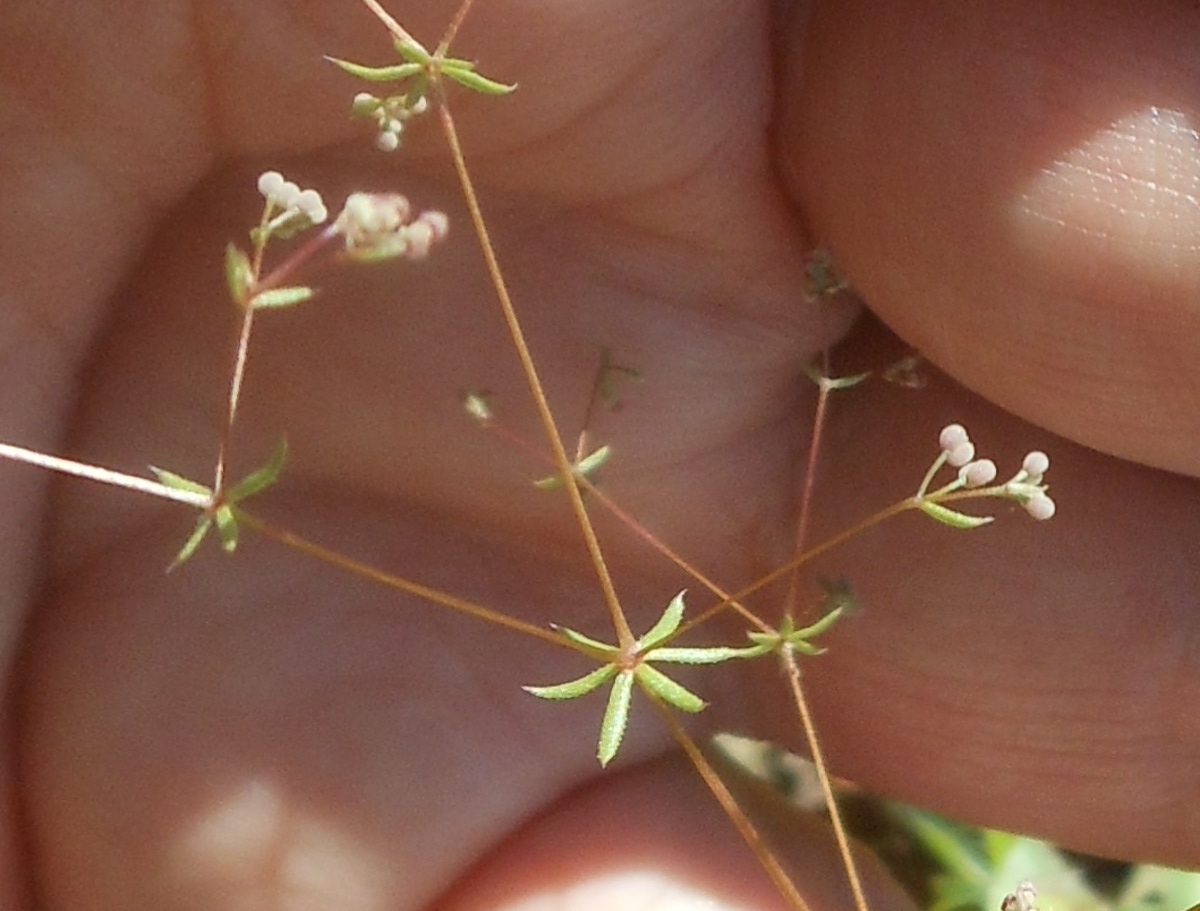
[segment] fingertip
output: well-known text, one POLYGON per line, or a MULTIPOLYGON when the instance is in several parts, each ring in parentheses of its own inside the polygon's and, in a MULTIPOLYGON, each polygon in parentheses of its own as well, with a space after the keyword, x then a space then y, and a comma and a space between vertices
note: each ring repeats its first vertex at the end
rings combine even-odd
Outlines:
MULTIPOLYGON (((607 774, 547 809, 480 862, 441 902, 437 911, 526 911, 567 907, 575 911, 607 911, 612 908, 681 909, 781 909, 790 907, 690 768, 678 755, 625 771, 607 774)), ((779 856, 812 911, 841 911, 854 907, 843 868, 825 823, 767 794, 765 788, 749 785, 738 789, 739 802, 754 815, 756 824, 780 846, 779 856)), ((865 862, 871 911, 912 911, 911 903, 873 860, 865 862)))
POLYGON ((1200 430, 1200 417, 1185 399, 1200 383, 1200 367, 1191 340, 1200 330, 1200 309, 1193 303, 1200 274, 1200 108, 1192 60, 1200 19, 1180 8, 1121 2, 1041 5, 1011 0, 930 9, 911 3, 820 5, 814 14, 800 64, 785 73, 779 146, 781 167, 815 238, 832 249, 840 265, 879 316, 958 380, 1023 417, 1098 449, 1182 472, 1200 472, 1200 460, 1190 442, 1200 430))

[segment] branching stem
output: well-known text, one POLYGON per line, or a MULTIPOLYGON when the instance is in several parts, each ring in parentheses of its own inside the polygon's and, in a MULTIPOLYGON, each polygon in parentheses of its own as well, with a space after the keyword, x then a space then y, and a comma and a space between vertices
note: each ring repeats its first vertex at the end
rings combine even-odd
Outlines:
POLYGON ((562 480, 597 575, 619 643, 623 649, 632 649, 635 639, 619 600, 598 539, 582 498, 578 480, 551 411, 532 356, 496 256, 475 190, 469 174, 453 118, 439 85, 439 114, 471 219, 481 246, 486 265, 526 379, 558 472, 562 480))

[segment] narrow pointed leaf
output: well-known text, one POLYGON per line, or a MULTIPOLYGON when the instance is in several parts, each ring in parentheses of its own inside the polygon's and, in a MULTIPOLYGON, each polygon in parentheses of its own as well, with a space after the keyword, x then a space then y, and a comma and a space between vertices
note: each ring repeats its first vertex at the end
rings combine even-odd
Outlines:
POLYGON ((639 647, 643 652, 647 652, 654 648, 656 644, 674 634, 681 624, 685 607, 684 602, 685 590, 676 594, 669 603, 663 614, 650 630, 639 640, 639 647))
POLYGON ((283 309, 309 300, 316 295, 315 289, 307 286, 295 286, 289 287, 269 289, 253 296, 250 303, 255 310, 267 309, 283 309))
POLYGON ((598 668, 579 678, 560 684, 544 686, 522 686, 523 690, 540 698, 551 700, 566 700, 578 698, 594 690, 613 677, 617 672, 617 666, 609 664, 598 668))
POLYGON ((505 84, 486 77, 473 70, 457 67, 443 68, 443 73, 449 78, 471 90, 489 95, 500 95, 509 94, 517 88, 516 84, 505 84))
POLYGON ((236 503, 260 492, 275 483, 278 479, 285 464, 287 453, 287 446, 286 439, 282 439, 276 447, 268 463, 261 468, 248 475, 230 489, 226 498, 229 503, 236 503))
MULTIPOLYGON (((578 477, 589 477, 607 461, 611 453, 611 446, 605 445, 588 455, 572 466, 572 473, 578 477)), ((534 486, 543 490, 561 489, 563 485, 562 479, 557 474, 534 481, 534 486)))
POLYGON ((393 43, 394 49, 408 62, 419 65, 423 68, 427 67, 433 60, 432 55, 422 46, 413 39, 395 39, 393 43))
POLYGON ((802 639, 790 639, 786 641, 787 646, 807 656, 817 656, 823 654, 829 650, 825 647, 816 646, 802 639))
POLYGON ((816 385, 833 391, 851 388, 863 382, 871 376, 871 371, 865 372, 844 377, 830 377, 823 375, 813 364, 803 367, 804 372, 816 385))
POLYGON ((212 519, 206 515, 201 517, 187 540, 168 568, 168 572, 173 570, 191 558, 207 535, 212 526, 212 519))
POLYGON ((601 657, 607 657, 616 654, 618 649, 611 645, 601 642, 569 628, 554 626, 556 630, 560 632, 570 641, 582 647, 589 653, 601 657))
POLYGON ((211 489, 197 482, 192 481, 172 472, 153 466, 149 466, 150 471, 154 474, 157 480, 166 487, 197 494, 211 496, 211 489))
POLYGON ((214 516, 218 534, 223 548, 227 553, 232 553, 236 548, 238 541, 238 526, 232 509, 228 506, 223 506, 216 509, 214 516))
POLYGON ((763 654, 764 650, 760 646, 742 647, 716 646, 714 647, 666 647, 654 649, 644 655, 644 661, 649 661, 696 665, 715 664, 734 659, 741 659, 757 657, 763 654))
POLYGON ((240 306, 244 305, 249 289, 253 283, 253 270, 248 256, 231 242, 226 248, 225 264, 226 280, 233 301, 240 306))
POLYGON ((349 74, 369 82, 392 82, 401 80, 417 74, 422 70, 422 64, 411 62, 381 67, 369 67, 333 57, 328 56, 324 58, 349 74))
POLYGON ((597 757, 602 767, 607 765, 615 756, 620 746, 627 726, 634 676, 632 671, 622 671, 615 677, 602 722, 597 753, 597 757))
POLYGON ((922 500, 919 508, 928 515, 936 520, 952 527, 963 529, 973 529, 994 521, 992 516, 972 516, 948 508, 938 503, 927 500, 922 500))
POLYGON ((841 618, 845 611, 844 606, 837 606, 809 626, 794 631, 787 636, 788 641, 805 640, 816 637, 830 628, 841 618))
POLYGON ((757 657, 777 650, 784 640, 778 632, 770 632, 748 631, 747 635, 755 645, 751 647, 752 654, 747 655, 747 657, 757 657))
POLYGON ((640 683, 664 701, 677 708, 689 713, 698 713, 707 705, 701 698, 652 666, 642 663, 634 673, 640 683))

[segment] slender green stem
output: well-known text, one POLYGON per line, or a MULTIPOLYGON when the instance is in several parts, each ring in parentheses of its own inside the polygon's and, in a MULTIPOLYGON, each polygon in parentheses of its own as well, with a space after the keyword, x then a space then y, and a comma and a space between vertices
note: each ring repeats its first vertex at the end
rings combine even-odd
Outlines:
POLYGON ((466 163, 452 116, 440 87, 439 112, 468 210, 481 246, 486 265, 553 456, 556 468, 562 480, 597 575, 621 648, 632 648, 635 639, 619 600, 596 534, 582 498, 577 478, 557 427, 492 244, 466 163))

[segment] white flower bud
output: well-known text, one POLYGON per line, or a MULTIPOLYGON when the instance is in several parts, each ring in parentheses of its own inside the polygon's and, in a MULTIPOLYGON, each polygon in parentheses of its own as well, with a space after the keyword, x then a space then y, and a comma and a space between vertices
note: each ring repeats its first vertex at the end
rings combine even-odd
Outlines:
POLYGON ((947 460, 950 465, 956 468, 961 468, 974 459, 976 452, 974 444, 967 439, 951 449, 947 451, 947 460))
POLYGON ((969 441, 969 437, 965 428, 960 424, 950 424, 943 428, 939 437, 939 446, 944 452, 949 453, 956 449, 959 446, 969 441))
POLYGON ((276 199, 285 183, 283 176, 277 171, 266 171, 259 176, 257 186, 260 193, 267 199, 276 199))
POLYGON ((1049 467, 1050 463, 1048 456, 1043 452, 1039 451, 1032 451, 1026 455, 1022 466, 1024 471, 1032 477, 1040 478, 1045 474, 1049 467))
POLYGON ((997 467, 991 459, 979 459, 968 463, 960 469, 959 476, 968 488, 976 488, 984 486, 992 482, 997 476, 997 467))
POLYGON ((1056 510, 1056 505, 1050 497, 1043 493, 1035 493, 1025 502, 1024 507, 1031 517, 1036 520, 1043 521, 1051 518, 1056 510))

